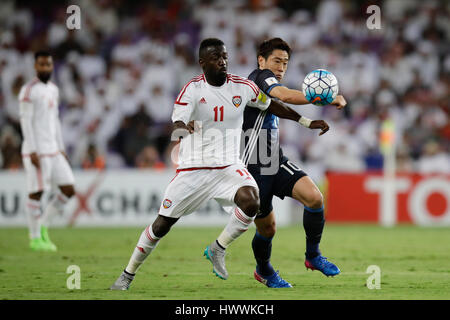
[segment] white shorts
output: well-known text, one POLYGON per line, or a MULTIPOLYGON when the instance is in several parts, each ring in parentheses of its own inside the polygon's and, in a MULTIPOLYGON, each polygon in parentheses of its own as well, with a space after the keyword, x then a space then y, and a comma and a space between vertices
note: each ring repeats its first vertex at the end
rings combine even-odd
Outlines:
POLYGON ((38 192, 51 190, 52 185, 60 186, 67 185, 74 185, 74 178, 72 170, 66 159, 60 152, 56 154, 40 156, 40 169, 38 169, 32 164, 29 156, 23 156, 23 163, 27 177, 27 189, 29 194, 38 192))
POLYGON ((227 208, 235 206, 234 199, 235 195, 239 188, 246 186, 252 186, 259 192, 257 184, 255 180, 243 165, 235 164, 223 168, 205 169, 199 169, 197 168, 177 170, 177 173, 166 189, 163 200, 160 207, 159 214, 167 217, 178 218, 193 212, 210 199, 215 199, 228 212, 227 208))

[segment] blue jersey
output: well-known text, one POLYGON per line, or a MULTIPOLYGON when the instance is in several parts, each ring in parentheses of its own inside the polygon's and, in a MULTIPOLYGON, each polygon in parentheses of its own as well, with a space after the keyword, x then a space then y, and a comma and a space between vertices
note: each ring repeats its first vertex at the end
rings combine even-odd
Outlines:
MULTIPOLYGON (((274 159, 279 163, 282 156, 282 151, 279 145, 279 118, 266 110, 261 112, 254 108, 246 107, 244 114, 243 130, 244 132, 244 149, 242 159, 251 171, 258 172, 260 167, 269 167, 274 159)), ((270 93, 273 88, 281 85, 277 80, 273 72, 268 69, 255 69, 247 78, 251 80, 267 95, 273 99, 270 93)))

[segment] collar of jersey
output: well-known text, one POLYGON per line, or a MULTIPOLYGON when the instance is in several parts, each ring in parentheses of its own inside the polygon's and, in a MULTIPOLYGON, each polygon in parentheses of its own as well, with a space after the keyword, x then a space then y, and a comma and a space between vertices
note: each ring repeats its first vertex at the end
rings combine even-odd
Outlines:
POLYGON ((206 79, 206 76, 205 78, 205 82, 208 87, 214 89, 221 89, 227 84, 228 80, 228 77, 223 84, 224 85, 219 86, 215 86, 208 83, 206 79))

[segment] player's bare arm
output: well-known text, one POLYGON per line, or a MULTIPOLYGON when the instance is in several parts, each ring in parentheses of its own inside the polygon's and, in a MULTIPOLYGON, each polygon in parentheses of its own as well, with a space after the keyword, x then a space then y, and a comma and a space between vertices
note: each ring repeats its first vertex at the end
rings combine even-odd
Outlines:
POLYGON ((329 130, 329 125, 323 120, 310 120, 305 117, 303 117, 293 109, 273 99, 272 99, 268 109, 268 111, 282 119, 286 119, 295 121, 300 123, 311 129, 321 129, 319 135, 323 135, 325 133, 329 130))
MULTIPOLYGON (((286 103, 297 105, 301 105, 310 104, 310 103, 306 98, 304 94, 299 90, 293 89, 283 86, 277 86, 272 89, 270 93, 271 96, 277 98, 286 103)), ((342 95, 338 95, 335 99, 331 104, 336 106, 339 110, 345 107, 347 103, 345 99, 342 95)))

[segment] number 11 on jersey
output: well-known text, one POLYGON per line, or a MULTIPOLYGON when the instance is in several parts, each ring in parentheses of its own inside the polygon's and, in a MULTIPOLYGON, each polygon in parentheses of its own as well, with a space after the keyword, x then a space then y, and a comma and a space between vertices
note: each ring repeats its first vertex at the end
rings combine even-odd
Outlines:
POLYGON ((214 110, 214 121, 223 121, 224 115, 224 106, 221 106, 220 109, 217 105, 213 110, 214 110), (220 120, 218 120, 218 114, 220 110, 220 120))

